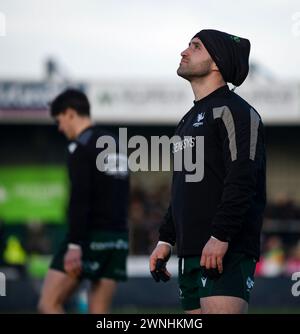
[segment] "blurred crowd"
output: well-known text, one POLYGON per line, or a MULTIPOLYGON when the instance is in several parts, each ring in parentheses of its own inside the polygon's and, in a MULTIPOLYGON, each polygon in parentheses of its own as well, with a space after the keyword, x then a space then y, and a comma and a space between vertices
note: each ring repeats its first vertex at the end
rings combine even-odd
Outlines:
POLYGON ((130 249, 130 253, 136 255, 150 254, 158 241, 158 231, 168 206, 170 198, 170 190, 168 185, 162 185, 152 191, 146 191, 136 185, 131 192, 131 198, 129 210, 130 249))
POLYGON ((286 221, 287 220, 300 220, 300 206, 296 204, 293 198, 287 194, 285 193, 279 193, 275 198, 273 201, 269 202, 267 206, 266 207, 265 214, 265 218, 268 219, 273 219, 286 221))
POLYGON ((283 275, 289 276, 296 272, 300 272, 300 237, 296 244, 289 245, 284 243, 282 239, 279 235, 276 235, 267 237, 264 241, 261 257, 256 269, 256 276, 273 277, 283 275))

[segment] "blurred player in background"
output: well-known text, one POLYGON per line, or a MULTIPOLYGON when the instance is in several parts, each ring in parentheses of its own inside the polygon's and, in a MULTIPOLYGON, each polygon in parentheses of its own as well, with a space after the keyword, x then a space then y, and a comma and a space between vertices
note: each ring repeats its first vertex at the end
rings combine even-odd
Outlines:
MULTIPOLYGON (((186 177, 191 171, 174 171, 173 176, 171 203, 160 230, 159 242, 150 258, 150 269, 155 280, 168 280, 170 275, 165 266, 170 255, 172 246, 176 243, 179 260, 179 278, 180 296, 183 308, 189 313, 245 313, 248 307, 249 295, 254 283, 254 273, 260 250, 260 238, 263 212, 266 200, 265 181, 265 156, 263 126, 260 116, 246 101, 230 90, 226 83, 229 82, 236 86, 240 86, 247 76, 249 68, 248 60, 250 51, 250 42, 246 39, 215 30, 202 30, 193 37, 187 49, 181 53, 182 58, 177 73, 191 84, 195 98, 194 105, 178 124, 175 134, 183 139, 186 135, 194 139, 198 136, 204 137, 204 171, 202 179, 197 182, 187 182, 186 177)), ((191 145, 193 156, 196 156, 196 145, 191 145)), ((184 150, 186 145, 176 145, 184 150)))
MULTIPOLYGON (((89 102, 85 94, 79 91, 70 89, 57 96, 51 104, 51 115, 56 121, 59 129, 70 141, 68 148, 68 167, 70 182, 70 199, 68 209, 68 233, 60 248, 54 256, 44 283, 39 303, 39 312, 44 313, 64 313, 63 307, 66 300, 75 290, 82 279, 89 279, 91 283, 91 289, 89 295, 89 313, 108 313, 111 305, 117 282, 126 279, 126 260, 128 252, 128 239, 127 222, 129 179, 127 169, 120 171, 115 168, 109 168, 104 172, 98 170, 96 166, 96 159, 101 149, 96 148, 96 142, 99 137, 106 135, 111 135, 92 125, 89 102)), ((114 154, 112 159, 118 159, 118 154, 114 154)))

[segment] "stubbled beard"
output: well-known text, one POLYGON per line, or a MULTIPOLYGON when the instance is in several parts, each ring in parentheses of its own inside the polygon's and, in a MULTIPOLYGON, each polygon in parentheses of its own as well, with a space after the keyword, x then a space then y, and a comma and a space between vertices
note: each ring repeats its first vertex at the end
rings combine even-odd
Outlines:
POLYGON ((193 69, 187 68, 188 69, 181 68, 181 65, 177 70, 177 74, 181 77, 185 79, 190 81, 191 80, 194 78, 204 77, 208 75, 211 71, 211 63, 212 63, 211 59, 207 59, 202 62, 200 68, 196 69, 191 68, 193 69))

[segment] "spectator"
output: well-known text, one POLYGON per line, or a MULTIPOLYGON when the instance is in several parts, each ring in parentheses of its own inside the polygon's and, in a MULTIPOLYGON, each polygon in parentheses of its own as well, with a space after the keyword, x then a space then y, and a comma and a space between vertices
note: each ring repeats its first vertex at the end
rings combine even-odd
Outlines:
POLYGON ((284 266, 284 260, 285 256, 282 241, 279 236, 272 236, 267 239, 265 246, 265 250, 262 255, 259 264, 256 274, 259 274, 263 276, 270 277, 274 277, 279 275, 283 272, 284 266))
POLYGON ((284 270, 285 274, 289 275, 289 276, 293 274, 295 272, 300 272, 300 239, 297 244, 290 250, 290 255, 285 264, 284 270))

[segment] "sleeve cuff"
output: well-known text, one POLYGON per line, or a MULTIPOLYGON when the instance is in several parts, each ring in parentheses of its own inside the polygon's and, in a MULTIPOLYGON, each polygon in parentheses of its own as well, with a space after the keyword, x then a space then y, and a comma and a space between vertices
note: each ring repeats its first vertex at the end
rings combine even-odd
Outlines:
POLYGON ((158 244, 156 245, 165 244, 171 247, 171 250, 173 246, 168 242, 164 241, 158 241, 158 244))
POLYGON ((81 246, 78 244, 73 243, 69 243, 68 245, 68 249, 71 250, 81 250, 81 246))
POLYGON ((226 233, 225 232, 214 229, 213 230, 212 237, 220 241, 225 242, 229 242, 231 241, 231 237, 226 233))

